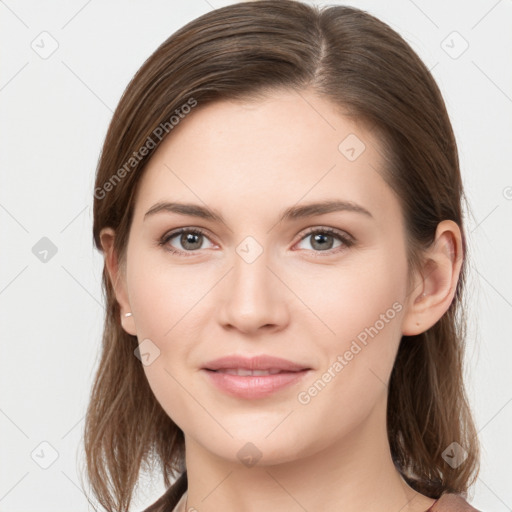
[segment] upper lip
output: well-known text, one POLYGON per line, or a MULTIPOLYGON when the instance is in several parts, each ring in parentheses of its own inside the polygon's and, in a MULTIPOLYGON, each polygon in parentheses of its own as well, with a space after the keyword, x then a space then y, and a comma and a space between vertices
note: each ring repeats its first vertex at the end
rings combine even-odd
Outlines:
POLYGON ((279 369, 285 371, 298 371, 310 369, 308 366, 293 362, 293 361, 267 355, 260 355, 252 357, 246 357, 234 354, 229 356, 224 357, 213 360, 205 364, 204 368, 209 370, 230 369, 263 370, 279 369))

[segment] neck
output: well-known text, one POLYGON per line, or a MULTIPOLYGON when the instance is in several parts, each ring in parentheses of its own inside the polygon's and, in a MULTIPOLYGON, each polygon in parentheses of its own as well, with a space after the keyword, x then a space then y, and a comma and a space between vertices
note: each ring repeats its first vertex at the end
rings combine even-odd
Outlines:
POLYGON ((414 491, 403 479, 393 463, 385 428, 377 428, 377 425, 385 425, 385 402, 373 410, 366 419, 334 445, 330 445, 309 454, 291 456, 287 462, 264 464, 263 457, 256 466, 246 467, 237 460, 222 458, 208 451, 185 435, 187 473, 188 477, 187 510, 235 512, 241 510, 252 512, 267 510, 293 511, 358 512, 369 510, 376 512, 395 510, 403 512, 424 512, 436 501, 414 491))

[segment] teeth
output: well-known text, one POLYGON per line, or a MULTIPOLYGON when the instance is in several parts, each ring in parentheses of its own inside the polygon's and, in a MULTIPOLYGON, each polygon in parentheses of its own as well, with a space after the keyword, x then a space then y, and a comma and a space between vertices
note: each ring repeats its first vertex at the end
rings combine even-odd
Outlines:
POLYGON ((254 376, 271 375, 276 374, 282 371, 278 369, 262 370, 258 370, 236 369, 218 369, 217 372, 241 376, 254 376))

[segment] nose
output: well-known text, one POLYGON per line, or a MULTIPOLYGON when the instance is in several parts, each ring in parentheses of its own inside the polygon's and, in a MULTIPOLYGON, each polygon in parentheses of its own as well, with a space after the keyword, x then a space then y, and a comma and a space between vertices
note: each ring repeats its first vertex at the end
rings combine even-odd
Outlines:
POLYGON ((262 330, 282 330, 289 321, 289 307, 290 293, 280 278, 279 273, 269 260, 265 251, 255 261, 249 262, 235 252, 233 260, 233 267, 226 278, 220 290, 219 305, 217 309, 218 319, 221 325, 227 329, 235 329, 246 334, 255 334, 262 330))

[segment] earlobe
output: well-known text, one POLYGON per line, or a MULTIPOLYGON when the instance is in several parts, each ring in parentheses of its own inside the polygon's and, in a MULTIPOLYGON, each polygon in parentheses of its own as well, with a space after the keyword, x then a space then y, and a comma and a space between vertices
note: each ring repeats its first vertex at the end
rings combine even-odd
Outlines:
POLYGON ((116 299, 120 306, 121 324, 124 330, 130 334, 136 336, 136 332, 134 320, 132 313, 127 290, 125 274, 122 267, 119 263, 118 256, 115 250, 115 231, 111 228, 103 228, 100 233, 100 239, 104 255, 104 263, 110 278, 111 283, 115 293, 116 299))
POLYGON ((461 234, 459 226, 452 220, 444 220, 438 224, 435 240, 425 255, 425 264, 415 287, 406 300, 407 307, 402 324, 402 335, 416 335, 426 331, 436 323, 444 314, 452 303, 460 273, 463 257, 463 251, 461 234))

